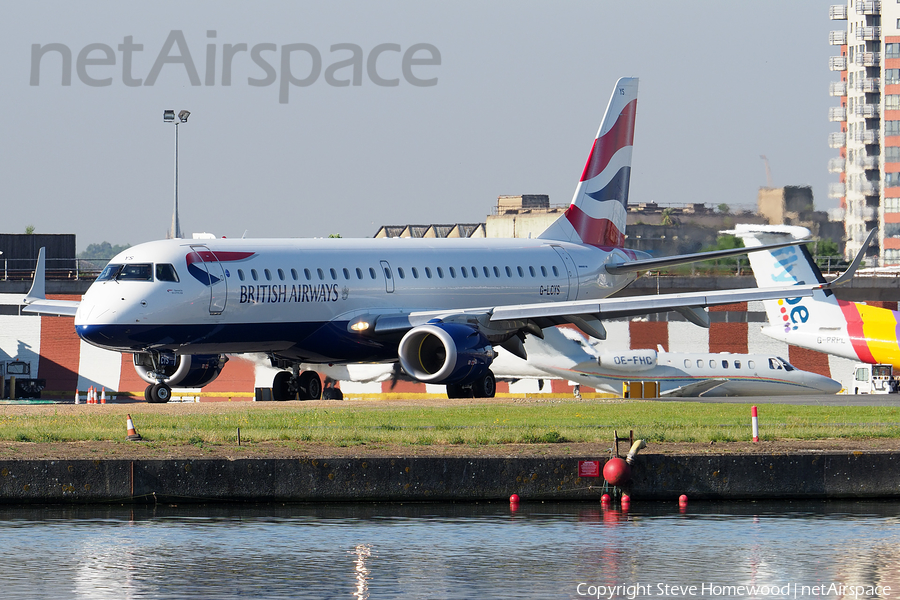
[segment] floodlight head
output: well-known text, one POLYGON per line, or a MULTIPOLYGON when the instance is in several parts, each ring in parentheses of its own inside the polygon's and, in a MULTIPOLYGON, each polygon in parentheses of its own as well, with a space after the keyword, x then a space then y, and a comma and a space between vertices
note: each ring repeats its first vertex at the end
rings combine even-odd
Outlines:
POLYGON ((191 113, 186 110, 182 110, 178 113, 178 117, 181 123, 186 123, 191 113))
POLYGON ((164 122, 173 122, 175 118, 175 114, 174 110, 164 110, 164 122))

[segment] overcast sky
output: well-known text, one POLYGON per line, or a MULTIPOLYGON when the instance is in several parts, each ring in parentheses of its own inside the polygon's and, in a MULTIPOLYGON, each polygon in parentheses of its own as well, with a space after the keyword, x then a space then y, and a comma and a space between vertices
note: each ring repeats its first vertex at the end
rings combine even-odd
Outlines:
POLYGON ((819 209, 837 205, 827 197, 828 159, 838 154, 827 146, 827 135, 838 128, 828 121, 828 83, 839 78, 829 70, 828 32, 846 25, 828 20, 829 1, 677 2, 665 1, 479 2, 261 1, 253 2, 8 2, 0 26, 2 89, 0 96, 0 194, 3 232, 76 233, 79 251, 94 242, 137 243, 165 237, 172 215, 175 126, 162 122, 163 109, 191 110, 189 122, 179 127, 179 196, 183 231, 247 237, 371 237, 382 224, 482 222, 501 194, 546 193, 556 205, 569 203, 615 81, 622 76, 640 77, 630 202, 754 204, 758 188, 767 183, 762 155, 768 156, 774 185, 811 185, 819 209), (334 65, 353 57, 353 49, 331 49, 339 43, 362 50, 361 85, 334 85, 354 78, 354 67, 334 65), (231 48, 230 86, 222 85, 225 45, 231 48), (63 52, 71 51, 70 86, 63 85, 63 52), (320 73, 314 77, 312 54, 320 55, 320 73), (208 74, 207 57, 211 49, 216 65, 208 74), (374 72, 366 67, 375 48, 374 72))

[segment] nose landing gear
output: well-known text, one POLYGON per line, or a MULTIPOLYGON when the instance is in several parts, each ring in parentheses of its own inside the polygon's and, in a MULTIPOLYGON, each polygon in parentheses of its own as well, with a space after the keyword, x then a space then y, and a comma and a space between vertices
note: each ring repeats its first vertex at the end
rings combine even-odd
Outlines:
POLYGON ((165 382, 160 382, 152 385, 148 385, 144 393, 146 401, 149 403, 167 403, 171 397, 171 388, 165 382))

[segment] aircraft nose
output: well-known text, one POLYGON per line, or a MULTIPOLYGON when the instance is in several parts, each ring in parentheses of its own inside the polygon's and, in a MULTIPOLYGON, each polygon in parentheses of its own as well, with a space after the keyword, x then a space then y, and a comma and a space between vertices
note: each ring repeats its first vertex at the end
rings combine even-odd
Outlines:
POLYGON ((816 389, 825 394, 837 394, 843 387, 841 383, 831 378, 820 375, 814 375, 813 379, 810 383, 811 387, 816 389))

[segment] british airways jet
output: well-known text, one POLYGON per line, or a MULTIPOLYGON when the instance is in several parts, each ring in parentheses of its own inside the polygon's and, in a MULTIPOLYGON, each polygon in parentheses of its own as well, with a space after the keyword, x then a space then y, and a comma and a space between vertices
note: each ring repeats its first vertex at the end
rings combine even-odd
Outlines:
MULTIPOLYGON (((316 372, 299 370, 303 363, 337 364, 398 361, 408 375, 422 382, 446 385, 448 397, 493 397, 496 383, 490 368, 497 345, 525 359, 524 339, 529 334, 541 337, 543 328, 570 322, 592 337, 605 339, 604 318, 677 310, 698 325, 709 326, 705 305, 784 297, 787 289, 752 289, 615 299, 607 298, 633 281, 639 271, 743 253, 743 249, 657 258, 623 248, 638 87, 637 78, 621 78, 616 84, 573 199, 565 213, 536 239, 176 239, 139 244, 114 257, 79 303, 44 299, 41 258, 26 312, 74 315, 77 335, 98 347, 133 354, 136 370, 148 384, 145 394, 149 402, 167 402, 172 387, 201 387, 216 379, 230 353, 265 353, 279 372, 273 384, 273 397, 279 400, 319 398, 322 386, 316 372)), ((849 280, 855 267, 836 283, 790 287, 790 297, 810 295, 812 290, 849 280)))

